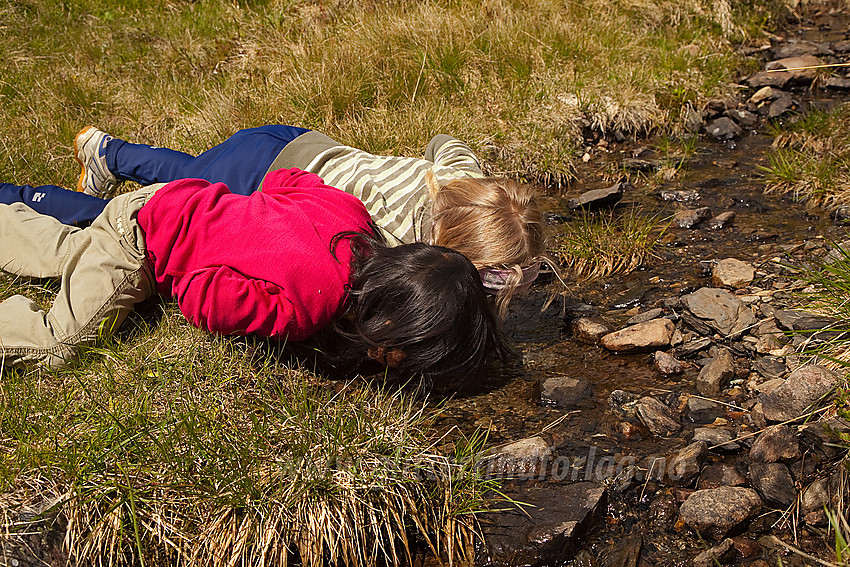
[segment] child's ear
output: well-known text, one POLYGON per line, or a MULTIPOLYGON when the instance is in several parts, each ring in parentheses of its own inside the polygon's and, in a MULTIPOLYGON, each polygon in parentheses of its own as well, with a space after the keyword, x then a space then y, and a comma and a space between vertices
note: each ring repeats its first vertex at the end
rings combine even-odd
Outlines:
POLYGON ((425 173, 427 187, 428 185, 429 195, 432 200, 435 199, 441 188, 435 177, 434 172, 429 168, 425 173))

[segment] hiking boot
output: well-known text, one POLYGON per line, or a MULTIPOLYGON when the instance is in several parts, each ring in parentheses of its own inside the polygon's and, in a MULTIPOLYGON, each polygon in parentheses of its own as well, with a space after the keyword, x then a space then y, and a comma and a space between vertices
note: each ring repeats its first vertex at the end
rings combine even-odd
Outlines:
POLYGON ((120 183, 119 179, 110 172, 107 166, 105 152, 106 145, 113 137, 91 126, 87 126, 76 135, 74 142, 74 150, 76 159, 83 168, 79 178, 77 186, 78 191, 104 199, 109 199, 114 195, 120 183))

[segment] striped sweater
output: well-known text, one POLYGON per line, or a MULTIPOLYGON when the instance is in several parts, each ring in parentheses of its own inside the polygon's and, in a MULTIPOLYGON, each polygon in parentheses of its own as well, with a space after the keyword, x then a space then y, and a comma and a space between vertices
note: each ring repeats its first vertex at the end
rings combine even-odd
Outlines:
POLYGON ((421 241, 427 242, 430 237, 430 199, 425 176, 426 170, 431 169, 438 181, 483 176, 479 162, 466 143, 446 135, 437 135, 430 141, 423 159, 404 157, 378 156, 340 143, 323 134, 312 131, 301 135, 287 145, 272 163, 269 172, 283 168, 297 168, 320 175, 326 184, 343 190, 355 196, 363 202, 376 225, 389 235, 390 244, 403 244, 421 241))

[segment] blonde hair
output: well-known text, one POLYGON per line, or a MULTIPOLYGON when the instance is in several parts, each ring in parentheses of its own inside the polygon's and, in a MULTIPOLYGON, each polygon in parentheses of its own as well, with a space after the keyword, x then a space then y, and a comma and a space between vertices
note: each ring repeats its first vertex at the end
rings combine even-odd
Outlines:
POLYGON ((490 268, 513 270, 496 299, 497 312, 503 317, 510 301, 522 279, 522 268, 540 260, 551 264, 546 254, 546 242, 543 218, 537 202, 537 192, 533 187, 505 178, 468 178, 452 180, 439 184, 430 170, 426 177, 432 201, 432 240, 434 244, 453 249, 467 257, 478 270, 490 268))

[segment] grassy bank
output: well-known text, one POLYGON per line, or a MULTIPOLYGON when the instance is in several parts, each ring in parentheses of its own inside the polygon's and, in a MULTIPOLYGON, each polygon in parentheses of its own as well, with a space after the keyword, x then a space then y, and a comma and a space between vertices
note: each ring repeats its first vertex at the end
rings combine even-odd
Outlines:
MULTIPOLYGON (((779 9, 773 1, 633 0, 615 3, 600 1, 449 0, 429 2, 231 1, 0 0, 0 181, 73 186, 79 173, 70 151, 75 132, 88 123, 130 140, 200 152, 241 128, 270 123, 288 123, 321 130, 346 143, 380 153, 420 155, 432 135, 443 132, 468 140, 490 169, 523 179, 557 183, 569 180, 584 128, 638 135, 677 128, 681 108, 727 92, 739 62, 733 43, 757 35, 779 9)), ((54 493, 69 523, 68 550, 82 565, 92 558, 112 562, 215 565, 257 562, 270 564, 298 553, 308 565, 334 558, 354 564, 405 556, 412 543, 456 559, 463 558, 486 487, 465 463, 474 449, 461 442, 438 445, 431 437, 431 410, 397 395, 365 386, 336 387, 307 369, 283 363, 262 345, 243 340, 214 339, 190 327, 172 305, 152 315, 132 317, 130 329, 88 353, 76 367, 56 374, 5 375, 0 383, 0 489, 4 511, 54 493)), ((56 287, 0 277, 0 300, 20 292, 48 304, 56 287)))

